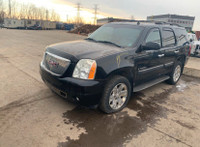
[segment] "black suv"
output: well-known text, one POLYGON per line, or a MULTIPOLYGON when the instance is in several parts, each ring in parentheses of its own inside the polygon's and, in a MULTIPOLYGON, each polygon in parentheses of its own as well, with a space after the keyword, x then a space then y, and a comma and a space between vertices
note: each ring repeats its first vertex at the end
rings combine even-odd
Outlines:
POLYGON ((41 77, 48 86, 52 90, 63 97, 67 97, 76 101, 83 105, 98 105, 101 110, 107 113, 110 113, 122 110, 127 104, 131 96, 132 92, 136 92, 144 89, 156 84, 167 80, 171 84, 176 84, 181 76, 184 66, 188 59, 190 52, 190 46, 187 37, 187 33, 185 29, 181 27, 169 24, 140 22, 117 22, 104 25, 91 34, 87 39, 80 41, 66 42, 48 46, 44 55, 44 59, 41 63, 40 68, 41 77))

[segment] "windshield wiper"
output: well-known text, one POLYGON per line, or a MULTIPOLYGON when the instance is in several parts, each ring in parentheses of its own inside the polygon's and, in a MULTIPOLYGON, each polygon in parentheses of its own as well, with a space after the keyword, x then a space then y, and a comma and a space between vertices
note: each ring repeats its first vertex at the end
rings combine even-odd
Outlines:
POLYGON ((84 40, 90 40, 96 42, 98 41, 92 38, 87 38, 84 40))
POLYGON ((119 45, 109 41, 96 41, 102 43, 106 43, 114 45, 118 47, 123 48, 123 47, 119 45))
POLYGON ((99 41, 92 38, 87 38, 84 40, 90 40, 96 42, 105 43, 114 45, 118 47, 123 48, 123 47, 112 42, 108 41, 99 41))

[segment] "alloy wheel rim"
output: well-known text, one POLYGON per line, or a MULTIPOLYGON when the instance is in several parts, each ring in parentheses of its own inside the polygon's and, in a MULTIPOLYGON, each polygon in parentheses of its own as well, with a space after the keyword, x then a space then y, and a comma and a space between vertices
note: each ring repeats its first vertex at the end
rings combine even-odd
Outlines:
POLYGON ((120 83, 116 85, 112 90, 110 94, 109 101, 109 105, 111 108, 116 110, 117 109, 121 108, 123 106, 127 99, 128 93, 127 87, 124 83, 120 83))
POLYGON ((181 66, 179 64, 175 69, 173 77, 174 82, 177 82, 180 77, 181 73, 181 66))

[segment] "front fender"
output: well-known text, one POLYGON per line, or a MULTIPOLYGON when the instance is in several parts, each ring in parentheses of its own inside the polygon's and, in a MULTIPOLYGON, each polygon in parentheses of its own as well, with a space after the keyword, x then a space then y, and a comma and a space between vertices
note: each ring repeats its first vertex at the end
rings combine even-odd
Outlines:
POLYGON ((134 69, 135 66, 134 65, 133 55, 131 55, 128 51, 126 52, 109 56, 98 60, 97 63, 98 66, 96 76, 97 79, 105 79, 114 74, 119 74, 125 73, 133 75, 135 70, 134 69))

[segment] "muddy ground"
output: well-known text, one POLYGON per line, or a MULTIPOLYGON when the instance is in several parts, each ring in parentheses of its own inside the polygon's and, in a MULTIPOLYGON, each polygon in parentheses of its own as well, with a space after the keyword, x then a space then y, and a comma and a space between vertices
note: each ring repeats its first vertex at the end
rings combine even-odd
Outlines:
POLYGON ((200 143, 200 79, 183 76, 176 86, 172 86, 165 83, 162 83, 137 93, 134 93, 127 107, 121 112, 113 114, 107 115, 98 110, 93 110, 79 106, 57 96, 50 91, 44 84, 40 78, 39 71, 39 64, 42 58, 45 47, 50 44, 65 41, 82 39, 85 37, 67 33, 63 31, 39 31, 17 30, 10 30, 0 29, 0 122, 0 147, 9 147, 46 146, 50 147, 79 146, 87 147, 102 146, 108 147, 127 146, 133 147, 152 146, 162 146, 166 147, 179 146, 191 146, 198 147, 200 143))

